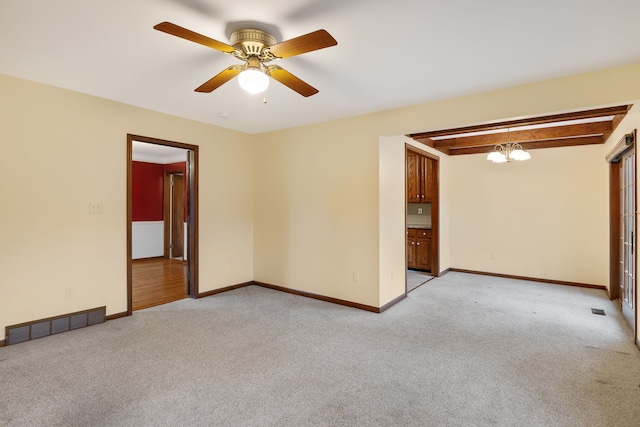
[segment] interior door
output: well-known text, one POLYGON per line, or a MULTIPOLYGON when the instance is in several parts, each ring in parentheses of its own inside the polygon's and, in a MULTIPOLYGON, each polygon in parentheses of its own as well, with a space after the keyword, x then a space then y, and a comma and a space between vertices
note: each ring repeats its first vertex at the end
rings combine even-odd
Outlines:
POLYGON ((624 154, 620 162, 620 234, 620 291, 622 311, 623 315, 635 332, 636 305, 636 209, 636 151, 632 149, 624 154))
POLYGON ((170 245, 171 251, 171 258, 183 258, 184 250, 184 179, 182 174, 171 174, 171 241, 170 245))

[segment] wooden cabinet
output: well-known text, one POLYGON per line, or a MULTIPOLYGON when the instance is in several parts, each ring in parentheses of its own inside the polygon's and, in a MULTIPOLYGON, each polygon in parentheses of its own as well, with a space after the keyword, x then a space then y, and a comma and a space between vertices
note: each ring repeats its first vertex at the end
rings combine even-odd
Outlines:
POLYGON ((431 238, 416 238, 416 268, 422 270, 431 270, 431 238))
POLYGON ((407 176, 407 203, 431 203, 433 192, 433 178, 434 164, 435 160, 412 151, 408 151, 406 168, 407 176))
POLYGON ((407 263, 409 269, 427 270, 431 271, 432 242, 430 229, 423 229, 409 228, 407 231, 407 263))
POLYGON ((414 152, 408 151, 407 154, 407 163, 406 167, 407 177, 407 203, 420 203, 421 199, 421 187, 420 183, 421 179, 420 173, 421 165, 421 156, 414 152))
POLYGON ((416 240, 415 233, 410 233, 414 229, 410 229, 407 234, 407 260, 408 268, 411 269, 416 268, 416 240))

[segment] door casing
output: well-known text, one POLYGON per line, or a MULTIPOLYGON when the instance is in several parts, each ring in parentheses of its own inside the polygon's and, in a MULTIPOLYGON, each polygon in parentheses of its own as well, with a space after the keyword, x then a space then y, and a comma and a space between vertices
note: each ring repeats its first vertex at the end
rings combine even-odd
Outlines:
POLYGON ((127 315, 131 315, 133 311, 132 306, 132 147, 134 141, 180 148, 188 150, 187 175, 187 206, 188 216, 187 220, 188 228, 188 239, 187 256, 188 270, 187 283, 188 293, 191 298, 199 298, 198 239, 198 146, 184 143, 131 134, 127 134, 127 262, 127 315))
MULTIPOLYGON (((609 189, 610 221, 610 264, 609 287, 609 295, 610 299, 615 300, 622 306, 621 284, 622 280, 621 267, 621 258, 623 254, 621 242, 622 235, 624 231, 621 225, 622 210, 621 205, 623 201, 621 195, 621 180, 623 173, 621 169, 620 161, 628 149, 625 148, 622 140, 607 157, 609 164, 609 189)), ((632 319, 628 319, 632 330, 636 330, 638 323, 638 303, 637 280, 636 280, 634 292, 634 314, 632 319)), ((633 145, 632 149, 637 159, 637 130, 633 131, 632 138, 633 145)), ((636 184, 637 188, 637 163, 633 163, 633 180, 636 184)), ((637 269, 637 250, 634 250, 632 262, 637 269)), ((634 226, 637 231, 637 189, 636 190, 636 212, 634 226)), ((632 135, 625 135, 625 138, 632 135)))

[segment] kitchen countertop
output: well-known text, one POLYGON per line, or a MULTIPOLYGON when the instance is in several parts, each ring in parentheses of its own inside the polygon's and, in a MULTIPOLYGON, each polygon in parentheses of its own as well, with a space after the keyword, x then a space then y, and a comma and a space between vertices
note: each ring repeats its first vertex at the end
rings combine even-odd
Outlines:
POLYGON ((407 224, 407 228, 424 229, 431 229, 431 225, 423 224, 407 224))

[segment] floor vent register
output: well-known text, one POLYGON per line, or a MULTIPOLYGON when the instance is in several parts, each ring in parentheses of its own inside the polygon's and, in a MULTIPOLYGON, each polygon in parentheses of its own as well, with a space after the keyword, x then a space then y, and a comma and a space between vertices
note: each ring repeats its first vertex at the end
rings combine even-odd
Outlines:
POLYGON ((106 306, 96 308, 67 314, 63 315, 10 326, 6 326, 5 341, 6 346, 64 332, 105 322, 106 312, 106 306))

